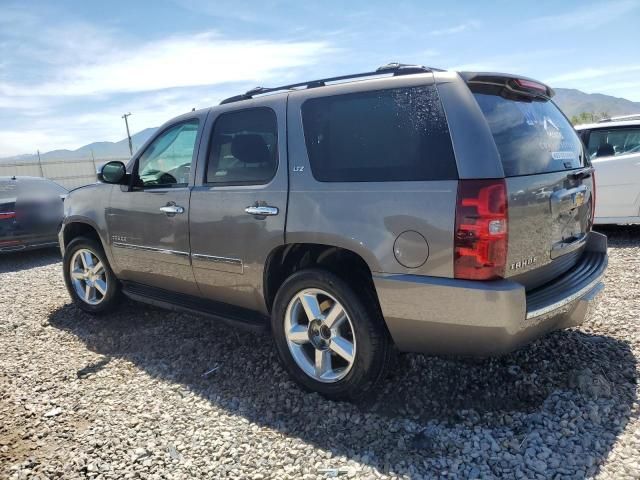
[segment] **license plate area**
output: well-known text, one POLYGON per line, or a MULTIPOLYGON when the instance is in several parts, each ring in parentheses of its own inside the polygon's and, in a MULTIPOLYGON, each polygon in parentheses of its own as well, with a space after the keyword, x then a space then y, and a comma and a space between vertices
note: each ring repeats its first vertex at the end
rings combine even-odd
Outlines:
POLYGON ((551 234, 551 246, 550 255, 553 259, 582 247, 586 242, 588 227, 589 214, 587 210, 590 206, 588 201, 590 193, 586 185, 582 184, 571 188, 563 188, 554 192, 550 197, 550 205, 552 217, 551 234))

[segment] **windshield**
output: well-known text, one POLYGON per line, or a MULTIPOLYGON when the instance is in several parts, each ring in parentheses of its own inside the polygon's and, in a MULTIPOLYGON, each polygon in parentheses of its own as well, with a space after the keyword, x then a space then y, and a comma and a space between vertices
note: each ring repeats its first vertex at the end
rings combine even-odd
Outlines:
POLYGON ((482 86, 481 89, 474 88, 474 95, 488 123, 502 161, 504 171, 506 177, 554 172, 584 167, 584 156, 581 142, 574 129, 555 104, 551 100, 508 94, 503 88, 496 92, 482 86))

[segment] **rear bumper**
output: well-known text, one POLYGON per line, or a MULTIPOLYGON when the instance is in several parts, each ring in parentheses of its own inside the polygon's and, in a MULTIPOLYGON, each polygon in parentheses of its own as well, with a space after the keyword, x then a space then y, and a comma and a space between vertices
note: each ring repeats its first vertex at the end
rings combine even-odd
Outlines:
POLYGON ((602 281, 608 262, 606 236, 593 232, 589 236, 585 251, 577 265, 551 282, 528 293, 521 284, 508 280, 485 282, 459 280, 411 275, 375 275, 374 281, 383 314, 396 346, 402 351, 463 355, 494 355, 509 352, 551 331, 581 324, 586 316, 589 308, 603 287, 602 281))

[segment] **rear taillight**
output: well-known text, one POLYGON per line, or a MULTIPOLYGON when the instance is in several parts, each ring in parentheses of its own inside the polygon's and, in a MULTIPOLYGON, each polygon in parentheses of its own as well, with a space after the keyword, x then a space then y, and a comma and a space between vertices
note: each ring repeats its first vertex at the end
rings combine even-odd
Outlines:
POLYGON ((15 219, 16 217, 16 213, 13 211, 9 212, 0 212, 0 220, 7 219, 15 219))
POLYGON ((454 249, 454 277, 459 279, 484 280, 499 278, 504 276, 507 253, 507 206, 506 185, 504 179, 492 179, 490 180, 460 180, 458 188, 454 249))

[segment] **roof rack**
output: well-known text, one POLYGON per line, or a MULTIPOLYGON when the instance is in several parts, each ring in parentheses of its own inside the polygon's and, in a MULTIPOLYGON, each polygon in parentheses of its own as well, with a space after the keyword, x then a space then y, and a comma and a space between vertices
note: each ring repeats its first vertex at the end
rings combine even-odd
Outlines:
POLYGON ((374 71, 333 77, 303 82, 271 88, 257 87, 242 94, 227 98, 221 101, 220 105, 231 103, 243 100, 251 99, 255 96, 279 91, 290 90, 303 87, 308 89, 326 86, 327 83, 337 82, 347 80, 377 76, 388 74, 395 76, 423 73, 435 71, 444 71, 440 69, 418 65, 395 63, 390 63, 380 67, 374 71))

